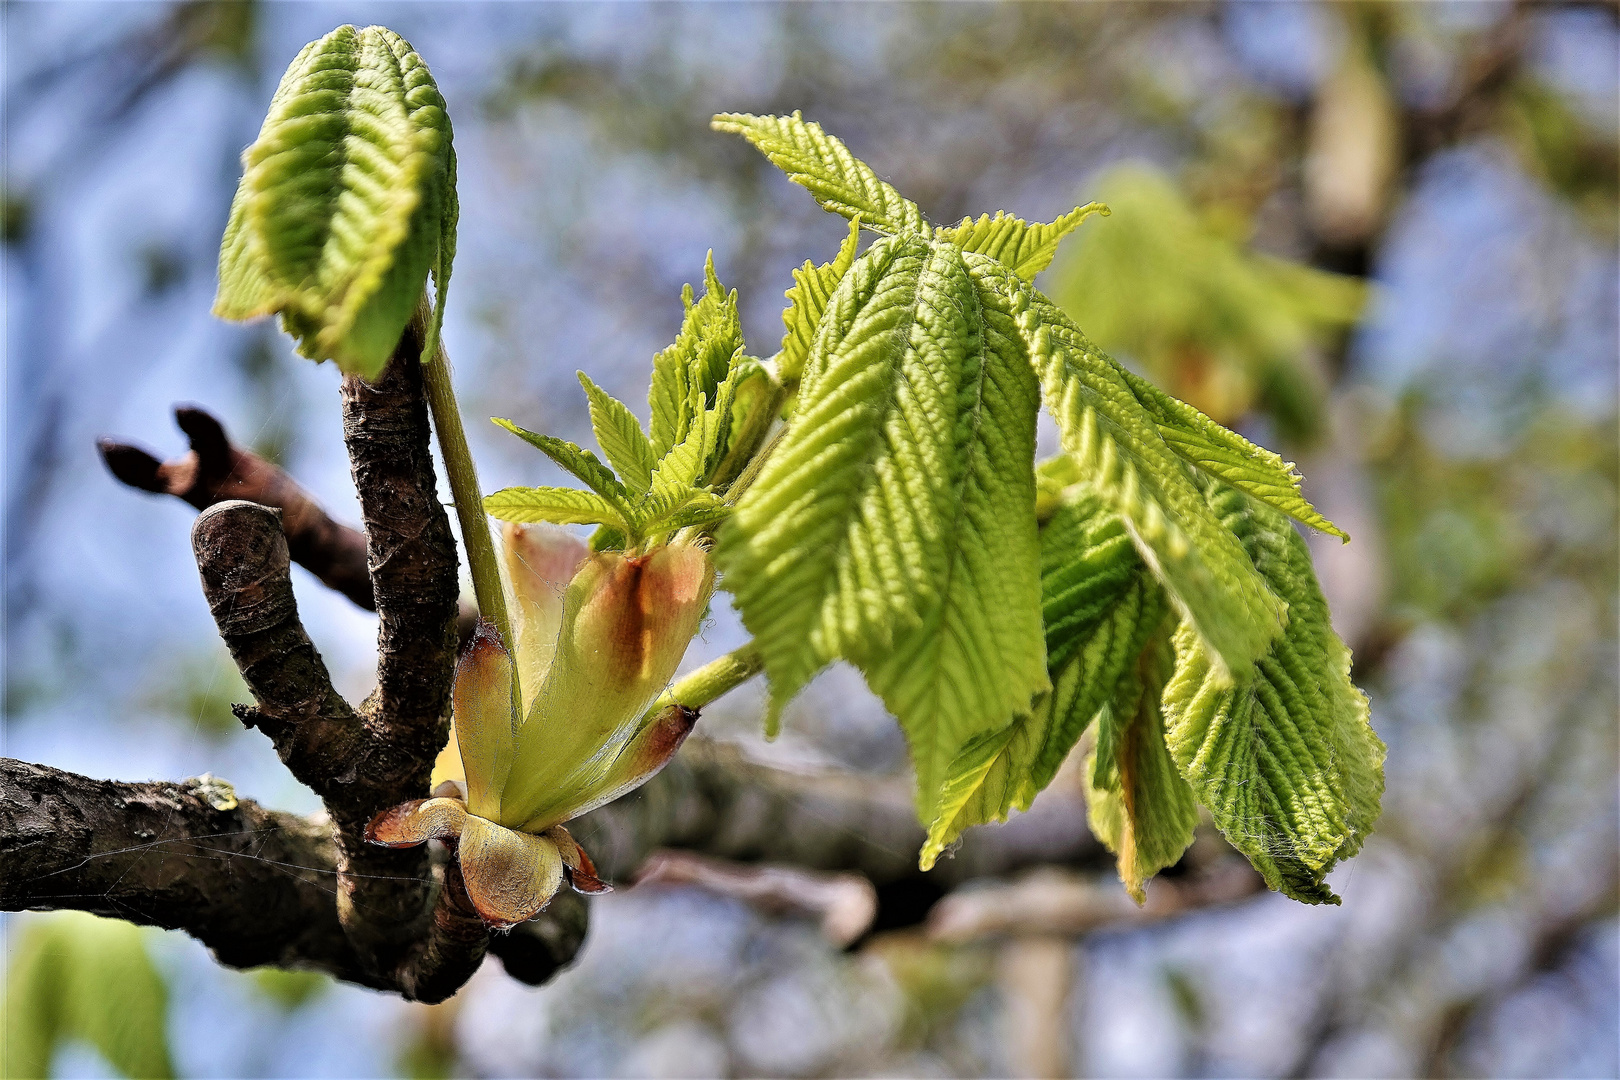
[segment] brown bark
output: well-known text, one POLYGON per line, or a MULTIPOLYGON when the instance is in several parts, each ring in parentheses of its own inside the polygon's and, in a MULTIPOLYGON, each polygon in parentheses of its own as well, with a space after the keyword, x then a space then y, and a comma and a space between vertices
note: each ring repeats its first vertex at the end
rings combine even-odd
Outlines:
MULTIPOLYGON (((224 963, 311 967, 362 984, 429 998, 417 966, 429 955, 442 966, 434 999, 455 976, 468 977, 483 947, 452 924, 388 971, 367 964, 338 917, 339 846, 331 822, 271 813, 246 802, 230 813, 211 810, 194 793, 198 784, 121 784, 0 759, 0 909, 78 908, 184 930, 208 944, 224 963), (52 797, 63 802, 57 810, 36 809, 52 797)), ((860 873, 881 887, 916 878, 936 882, 942 891, 968 878, 1054 862, 1096 868, 1107 861, 1078 817, 1065 821, 1066 809, 1031 832, 1004 825, 973 831, 955 860, 944 860, 926 876, 915 868, 921 833, 903 786, 831 773, 801 773, 751 762, 736 748, 693 737, 669 766, 639 791, 569 824, 604 873, 621 885, 658 848, 681 848, 741 862, 789 864, 811 870, 860 873)), ((536 919, 488 942, 513 976, 537 986, 570 962, 586 936, 586 899, 564 892, 536 919)), ((426 860, 392 886, 425 893, 434 887, 426 860)), ((412 930, 425 942, 429 923, 422 918, 412 930)))
POLYGON ((124 484, 150 492, 173 495, 202 511, 222 501, 240 499, 279 509, 291 559, 315 574, 322 582, 366 610, 375 610, 363 533, 333 521, 312 497, 281 468, 232 443, 220 422, 198 406, 180 406, 175 409, 176 422, 190 440, 190 452, 166 464, 139 447, 105 438, 98 441, 98 448, 111 473, 124 484))
POLYGON ((312 968, 367 985, 381 985, 361 964, 344 933, 333 902, 337 858, 328 827, 237 799, 219 782, 129 783, 96 780, 56 769, 0 758, 0 909, 70 908, 188 932, 211 948, 221 962, 241 968, 267 964, 312 968))

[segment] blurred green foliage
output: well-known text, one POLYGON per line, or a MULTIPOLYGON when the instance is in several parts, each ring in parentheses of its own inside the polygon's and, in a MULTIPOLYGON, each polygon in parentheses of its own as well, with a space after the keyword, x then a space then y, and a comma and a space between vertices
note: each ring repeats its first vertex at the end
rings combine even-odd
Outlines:
POLYGON ((1554 406, 1538 409, 1490 454, 1464 456, 1447 451, 1443 434, 1434 431, 1419 396, 1404 399, 1370 434, 1369 457, 1390 556, 1393 598, 1389 618, 1407 624, 1428 619, 1460 624, 1506 593, 1552 577, 1566 577, 1612 595, 1617 585, 1615 522, 1617 511, 1617 429, 1615 419, 1591 420, 1554 406))
POLYGON ((147 954, 143 930, 129 923, 78 912, 57 912, 24 922, 10 953, 3 1011, 3 1044, 0 1048, 0 1076, 22 1080, 47 1076, 53 1054, 66 1040, 89 1042, 114 1069, 131 1078, 167 1078, 175 1075, 167 1043, 167 987, 147 954))
POLYGON ((192 731, 210 738, 222 738, 243 730, 230 709, 233 703, 251 701, 252 697, 236 668, 222 649, 211 649, 205 654, 176 658, 154 677, 154 681, 140 699, 140 704, 148 710, 170 718, 192 731))
POLYGON ((1104 201, 1114 213, 1079 231, 1062 250, 1052 274, 1051 295, 1102 348, 1135 362, 1153 381, 1225 425, 1233 425, 1255 410, 1270 413, 1283 437, 1297 445, 1312 442, 1322 430, 1326 384, 1312 351, 1328 347, 1358 319, 1367 292, 1363 282, 1246 250, 1239 238, 1200 213, 1167 176, 1144 165, 1124 165, 1109 172, 1089 194, 1104 201))
POLYGON ((332 986, 332 980, 327 976, 318 972, 265 967, 254 969, 249 973, 258 992, 286 1012, 293 1012, 325 993, 332 986))

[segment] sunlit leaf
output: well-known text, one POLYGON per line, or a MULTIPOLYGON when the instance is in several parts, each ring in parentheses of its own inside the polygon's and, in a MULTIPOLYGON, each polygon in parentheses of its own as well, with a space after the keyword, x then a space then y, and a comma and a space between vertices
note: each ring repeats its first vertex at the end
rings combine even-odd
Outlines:
POLYGON ((610 395, 595 383, 582 371, 577 375, 588 396, 593 430, 599 445, 629 492, 642 495, 650 489, 652 472, 657 462, 652 444, 627 406, 610 395))
POLYGON ((851 221, 849 233, 833 261, 819 266, 809 261, 792 272, 795 284, 785 294, 789 304, 782 315, 786 330, 777 364, 777 376, 785 382, 793 382, 801 377, 817 331, 831 295, 853 263, 859 239, 860 223, 858 218, 851 221))
POLYGON ((1163 693, 1167 740, 1178 766, 1229 840, 1249 857, 1270 886, 1306 903, 1338 902, 1323 880, 1337 861, 1355 855, 1380 813, 1385 747, 1370 727, 1367 697, 1349 681, 1350 652, 1334 632, 1304 541, 1281 513, 1227 486, 1209 482, 1209 503, 1242 541, 1256 568, 1291 606, 1289 627, 1258 662, 1237 673, 1235 686, 1215 678, 1206 645, 1186 626, 1175 635, 1176 672, 1163 693))
POLYGON ((1106 216, 1110 211, 1106 205, 1094 202, 1078 207, 1049 224, 1029 224, 1018 218, 999 211, 993 216, 983 215, 976 221, 967 217, 955 227, 938 229, 938 235, 955 243, 968 251, 987 255, 1002 263, 1025 281, 1033 281, 1034 277, 1049 266, 1061 241, 1095 212, 1106 216))
POLYGON ((1037 389, 1005 299, 977 283, 960 249, 912 235, 881 240, 859 259, 834 294, 807 364, 799 400, 785 436, 721 533, 719 557, 744 618, 764 656, 774 701, 786 701, 817 669, 840 656, 856 664, 899 719, 909 738, 918 776, 918 800, 926 821, 952 758, 974 736, 1000 727, 1046 685, 1040 629, 1032 459, 1037 389))
POLYGON ((285 72, 258 137, 243 155, 244 170, 221 247, 216 315, 237 321, 277 313, 307 358, 335 360, 343 370, 371 380, 381 373, 416 306, 430 270, 435 276, 437 297, 423 359, 433 357, 454 249, 457 209, 451 126, 443 99, 421 58, 404 39, 384 28, 343 26, 304 48, 285 72))
POLYGON ((603 524, 621 530, 625 527, 622 509, 618 505, 596 493, 561 487, 513 488, 501 489, 484 498, 484 511, 500 520, 519 523, 549 522, 555 524, 603 524))
POLYGON ((878 177, 869 166, 854 157, 840 140, 825 133, 817 122, 805 121, 797 110, 790 116, 756 116, 748 114, 718 114, 710 124, 715 130, 743 135, 792 180, 807 189, 825 209, 886 233, 929 233, 929 227, 919 208, 878 177))

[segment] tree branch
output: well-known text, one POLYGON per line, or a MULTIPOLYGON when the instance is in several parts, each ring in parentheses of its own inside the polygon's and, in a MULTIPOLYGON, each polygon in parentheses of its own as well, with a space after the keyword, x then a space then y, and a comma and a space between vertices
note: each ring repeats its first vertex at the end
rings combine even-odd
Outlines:
POLYGON ((124 484, 145 491, 173 495, 202 511, 221 501, 240 499, 280 509, 292 560, 314 573, 322 582, 366 610, 375 610, 364 535, 331 519, 317 503, 290 475, 256 454, 234 445, 217 419, 197 406, 177 406, 174 413, 179 426, 189 438, 191 449, 185 456, 163 464, 143 449, 107 438, 98 440, 98 448, 111 473, 124 484))
POLYGON ((213 950, 220 962, 241 968, 262 965, 311 968, 370 986, 384 986, 361 963, 340 925, 335 904, 336 856, 330 828, 234 798, 228 786, 207 778, 179 783, 126 783, 96 780, 52 768, 0 758, 0 909, 75 909, 188 932, 213 950))
POLYGON ((370 728, 397 758, 394 766, 405 773, 398 801, 425 794, 432 761, 448 739, 448 705, 455 661, 454 623, 459 592, 455 541, 438 495, 429 444, 428 416, 418 355, 421 349, 413 325, 402 337, 387 371, 373 384, 347 376, 342 389, 344 437, 361 506, 370 569, 379 617, 377 691, 363 708, 370 728))
POLYGON ((388 981, 410 997, 428 1000, 450 995, 477 968, 488 934, 453 877, 427 917, 433 883, 426 849, 388 850, 364 843, 364 826, 377 811, 424 791, 434 748, 419 760, 400 753, 381 724, 364 723, 332 687, 324 664, 299 622, 288 571, 287 545, 276 510, 233 500, 211 507, 198 517, 192 536, 205 594, 219 630, 258 705, 237 710, 240 718, 267 733, 292 774, 321 796, 335 825, 337 913, 372 978, 388 981))

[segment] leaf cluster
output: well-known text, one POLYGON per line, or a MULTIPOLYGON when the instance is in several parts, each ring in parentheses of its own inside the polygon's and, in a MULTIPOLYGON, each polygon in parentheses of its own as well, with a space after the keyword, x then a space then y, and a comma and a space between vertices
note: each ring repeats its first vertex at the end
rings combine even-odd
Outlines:
POLYGON ((587 488, 511 488, 488 497, 485 508, 501 519, 599 525, 597 547, 650 547, 685 529, 714 537, 715 558, 770 679, 768 731, 774 733, 785 705, 824 666, 841 659, 860 669, 904 730, 916 772, 916 808, 929 833, 920 859, 926 870, 965 828, 1029 807, 1088 729, 1097 734, 1085 768, 1095 831, 1116 853, 1131 892, 1190 845, 1200 803, 1273 886, 1309 902, 1335 899, 1321 881, 1336 860, 1355 852, 1379 811, 1382 753, 1292 521, 1344 536, 1303 498, 1294 467, 1120 366, 1033 284, 1065 236, 1106 206, 1084 205, 1048 224, 999 213, 939 227, 833 137, 803 118, 721 114, 713 127, 742 135, 851 228, 835 257, 794 270, 779 353, 766 363, 745 355, 735 303, 708 266, 700 300, 687 288, 680 336, 653 361, 650 430, 581 373, 604 462, 583 448, 497 420, 553 459, 587 488), (1058 422, 1064 453, 1036 469, 1035 426, 1042 404, 1058 422))
POLYGON ((770 420, 777 384, 759 360, 745 355, 735 291, 726 292, 715 273, 711 254, 705 269, 705 294, 696 300, 690 284, 683 290, 684 320, 675 342, 654 358, 650 393, 651 431, 644 430, 627 405, 612 397, 582 371, 577 374, 588 398, 593 432, 608 462, 573 443, 524 429, 506 418, 494 421, 536 447, 588 488, 513 487, 485 497, 485 511, 504 521, 600 525, 593 547, 635 549, 685 529, 713 527, 732 511, 720 492, 735 478, 770 420))
POLYGON ((304 357, 335 360, 343 370, 372 380, 381 374, 414 309, 430 271, 435 281, 436 302, 422 357, 430 360, 436 352, 460 212, 455 189, 456 161, 446 104, 423 60, 405 39, 383 27, 344 26, 305 46, 284 73, 258 137, 243 154, 243 170, 221 246, 215 315, 236 321, 277 314, 304 357))
POLYGON ((916 771, 918 812, 929 828, 925 868, 966 828, 1027 807, 1092 723, 1098 735, 1087 772, 1095 828, 1116 851, 1132 891, 1190 844, 1200 801, 1274 886, 1309 902, 1333 898, 1321 881, 1336 859, 1354 853, 1378 812, 1382 755, 1292 520, 1343 536, 1302 497, 1293 467, 1119 366, 1032 284, 1066 234, 1103 206, 1084 206, 1050 224, 1031 224, 1003 213, 940 228, 817 125, 794 117, 725 115, 713 126, 743 135, 825 208, 852 220, 851 238, 832 262, 796 272, 778 370, 795 395, 785 428, 717 537, 717 560, 770 676, 772 717, 820 668, 842 658, 860 669, 905 730, 916 771), (1059 424, 1064 453, 1036 474, 1035 417, 1043 403, 1059 424), (862 254, 854 247, 859 228, 881 234, 862 254))

